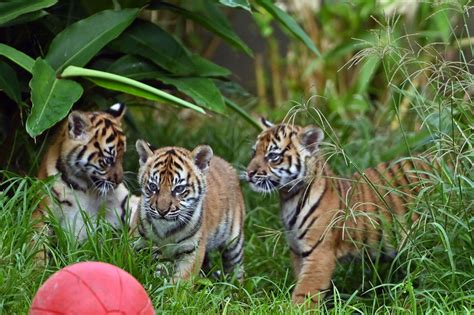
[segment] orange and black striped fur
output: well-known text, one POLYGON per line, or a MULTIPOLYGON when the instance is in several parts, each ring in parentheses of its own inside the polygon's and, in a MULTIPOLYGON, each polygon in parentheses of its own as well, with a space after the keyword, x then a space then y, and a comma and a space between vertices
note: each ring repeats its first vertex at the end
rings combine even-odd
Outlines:
POLYGON ((37 178, 43 179, 52 176, 58 176, 52 187, 53 199, 46 198, 42 204, 33 214, 34 220, 39 221, 38 227, 43 226, 45 215, 48 209, 55 215, 63 228, 73 233, 78 240, 82 240, 87 236, 82 209, 92 219, 101 213, 112 225, 117 227, 127 220, 127 209, 129 202, 138 202, 137 196, 130 200, 128 191, 122 182, 123 174, 122 161, 126 145, 126 139, 121 127, 121 120, 125 111, 124 104, 115 104, 104 112, 91 112, 73 111, 63 123, 43 158, 37 178))
POLYGON ((218 157, 214 156, 211 147, 204 145, 198 146, 191 152, 183 148, 175 147, 165 147, 152 151, 146 142, 140 140, 136 143, 141 165, 138 177, 142 192, 138 213, 138 231, 144 240, 152 241, 160 257, 172 261, 174 265, 174 274, 172 280, 187 279, 201 270, 209 268, 208 254, 213 250, 221 251, 225 274, 235 274, 240 281, 243 276, 243 245, 244 241, 243 226, 245 211, 243 199, 237 174, 230 164, 218 157))
POLYGON ((248 166, 246 175, 252 189, 259 192, 279 191, 281 207, 281 215, 291 252, 297 282, 292 298, 295 303, 303 303, 309 296, 315 303, 319 295, 329 288, 337 259, 347 255, 360 253, 363 248, 367 248, 371 254, 379 254, 381 248, 389 256, 395 254, 395 230, 400 229, 402 238, 410 228, 410 224, 417 219, 417 214, 408 212, 407 205, 421 178, 425 176, 426 166, 421 162, 409 160, 380 164, 374 168, 364 170, 365 176, 356 175, 349 179, 337 178, 332 172, 319 152, 319 145, 323 138, 323 131, 315 126, 302 127, 286 124, 273 125, 262 118, 265 129, 257 138, 254 155, 248 166))

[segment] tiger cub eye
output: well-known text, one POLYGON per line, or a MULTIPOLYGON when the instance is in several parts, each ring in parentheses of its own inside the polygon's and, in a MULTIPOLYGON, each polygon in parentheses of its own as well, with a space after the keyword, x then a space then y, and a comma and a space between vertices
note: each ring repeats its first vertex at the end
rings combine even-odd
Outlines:
POLYGON ((148 188, 149 191, 154 193, 157 192, 158 188, 156 184, 154 183, 149 183, 148 188))

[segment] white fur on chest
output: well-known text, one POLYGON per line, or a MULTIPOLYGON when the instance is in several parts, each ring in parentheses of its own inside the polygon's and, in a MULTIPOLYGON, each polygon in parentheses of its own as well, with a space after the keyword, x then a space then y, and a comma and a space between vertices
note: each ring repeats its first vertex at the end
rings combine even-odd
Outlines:
MULTIPOLYGON (((93 233, 98 224, 98 218, 100 217, 116 228, 121 227, 123 219, 127 220, 125 209, 127 206, 128 191, 123 184, 119 185, 115 190, 110 192, 105 196, 99 196, 95 193, 90 191, 82 191, 74 190, 61 184, 56 184, 53 189, 59 194, 58 199, 58 203, 53 204, 53 209, 54 213, 59 220, 61 227, 72 233, 79 241, 84 240, 87 236, 87 231, 86 222, 90 222, 90 227, 93 233)), ((131 204, 129 208, 134 208, 131 204)))

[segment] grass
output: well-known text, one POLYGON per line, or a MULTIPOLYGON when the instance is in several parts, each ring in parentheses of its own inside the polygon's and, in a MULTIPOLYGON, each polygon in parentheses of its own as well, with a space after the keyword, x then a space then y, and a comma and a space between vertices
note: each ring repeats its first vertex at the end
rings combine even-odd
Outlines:
MULTIPOLYGON (((32 178, 11 176, 4 172, 3 192, 0 196, 0 223, 2 227, 0 238, 0 314, 25 314, 38 287, 54 272, 65 266, 79 261, 94 260, 112 263, 131 273, 144 285, 158 311, 168 313, 303 313, 305 308, 290 305, 290 295, 295 281, 290 267, 289 252, 282 232, 276 195, 264 197, 251 192, 244 182, 243 187, 247 206, 245 255, 246 279, 242 285, 203 278, 199 278, 192 284, 171 285, 154 275, 156 263, 147 251, 136 253, 127 234, 118 234, 103 223, 85 244, 77 244, 52 223, 57 237, 45 241, 53 256, 47 267, 37 266, 33 260, 34 250, 28 245, 33 232, 29 217, 43 194, 47 194, 48 185, 32 178)), ((473 309, 474 265, 472 233, 473 218, 472 214, 473 184, 463 165, 467 160, 458 165, 458 173, 432 174, 440 177, 430 190, 418 197, 415 209, 422 214, 421 223, 412 235, 411 241, 402 249, 394 262, 375 267, 365 257, 339 264, 334 279, 334 292, 320 305, 320 310, 335 313, 361 313, 450 312, 468 312, 473 309)), ((159 146, 175 144, 191 148, 200 143, 209 143, 214 149, 215 153, 229 160, 239 169, 243 169, 249 158, 250 148, 256 133, 243 122, 231 123, 233 118, 216 118, 210 123, 194 119, 193 134, 178 121, 170 118, 174 113, 158 113, 150 109, 140 110, 131 106, 131 112, 142 134, 134 137, 142 137, 159 146)), ((379 161, 380 155, 365 153, 378 151, 381 143, 396 143, 402 138, 401 134, 373 138, 363 136, 364 131, 360 130, 343 142, 338 142, 341 148, 332 152, 344 152, 345 158, 362 169, 379 161)), ((137 170, 137 154, 133 149, 135 139, 132 135, 128 141, 126 170, 137 170)), ((330 163, 340 173, 346 175, 357 169, 346 166, 341 154, 335 154, 330 163)), ((127 174, 127 184, 136 188, 132 172, 127 174)), ((431 145, 440 144, 436 138, 431 145)), ((470 157, 464 154, 460 159, 470 157)))
MULTIPOLYGON (((426 152, 439 161, 443 167, 433 170, 429 180, 416 198, 411 208, 422 216, 393 262, 372 262, 364 256, 339 263, 335 274, 333 291, 318 307, 318 311, 339 314, 368 313, 372 314, 393 313, 460 313, 471 314, 474 308, 474 149, 472 97, 466 86, 472 86, 473 76, 468 70, 471 62, 460 52, 460 63, 446 62, 439 57, 421 59, 412 51, 373 43, 361 51, 353 61, 361 62, 375 55, 380 56, 386 81, 387 104, 362 113, 342 117, 330 111, 324 99, 317 99, 318 107, 311 101, 291 107, 283 106, 272 113, 273 117, 320 125, 326 133, 325 152, 336 174, 347 176, 383 161, 426 152), (408 110, 398 105, 408 103, 408 110), (398 128, 388 128, 395 122, 398 128)), ((29 177, 21 177, 3 171, 0 198, 0 314, 26 314, 37 289, 52 273, 69 264, 88 260, 105 261, 121 267, 137 278, 147 290, 157 311, 165 313, 279 313, 298 314, 308 312, 305 308, 292 305, 290 299, 295 280, 290 266, 289 253, 280 221, 277 195, 261 196, 250 191, 246 184, 242 183, 247 209, 245 255, 246 279, 242 285, 199 277, 192 283, 172 285, 154 275, 156 263, 148 251, 135 252, 132 239, 125 233, 117 233, 103 223, 84 244, 77 244, 52 222, 56 237, 42 240, 50 249, 52 258, 46 266, 38 266, 33 259, 35 251, 29 242, 33 234, 30 218, 41 197, 48 193, 48 184, 29 177)), ((175 145, 192 148, 203 142, 211 145, 215 153, 231 162, 238 170, 243 170, 250 157, 250 149, 257 133, 249 124, 234 117, 199 117, 164 109, 159 111, 128 101, 129 109, 127 128, 128 141, 125 161, 126 183, 136 192, 136 174, 138 159, 134 146, 136 139, 143 138, 157 146, 175 145)))

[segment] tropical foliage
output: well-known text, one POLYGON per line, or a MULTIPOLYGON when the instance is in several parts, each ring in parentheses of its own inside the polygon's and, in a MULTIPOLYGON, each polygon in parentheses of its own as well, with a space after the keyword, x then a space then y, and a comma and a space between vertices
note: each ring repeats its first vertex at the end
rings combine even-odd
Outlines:
POLYGON ((31 137, 36 137, 65 117, 81 96, 84 104, 95 102, 101 91, 96 86, 129 94, 151 100, 190 108, 200 113, 207 110, 222 114, 226 112, 225 99, 214 81, 224 79, 230 75, 230 71, 203 58, 189 50, 180 40, 145 17, 157 11, 169 10, 206 28, 242 52, 251 55, 252 51, 232 30, 223 10, 227 7, 249 11, 263 9, 275 16, 280 23, 306 44, 312 51, 317 52, 315 46, 294 20, 268 0, 256 1, 253 9, 247 1, 218 1, 202 0, 175 4, 158 1, 85 1, 78 3, 74 1, 41 0, 37 1, 15 1, 0 4, 0 26, 5 36, 0 47, 0 54, 6 57, 9 62, 2 61, 2 76, 0 87, 18 106, 27 105, 26 130, 31 137), (192 100, 194 104, 182 98, 174 96, 163 90, 163 85, 171 86, 192 100), (11 64, 16 64, 29 73, 18 78, 11 64), (27 97, 31 89, 30 103, 27 97), (91 81, 92 85, 83 80, 91 81))

